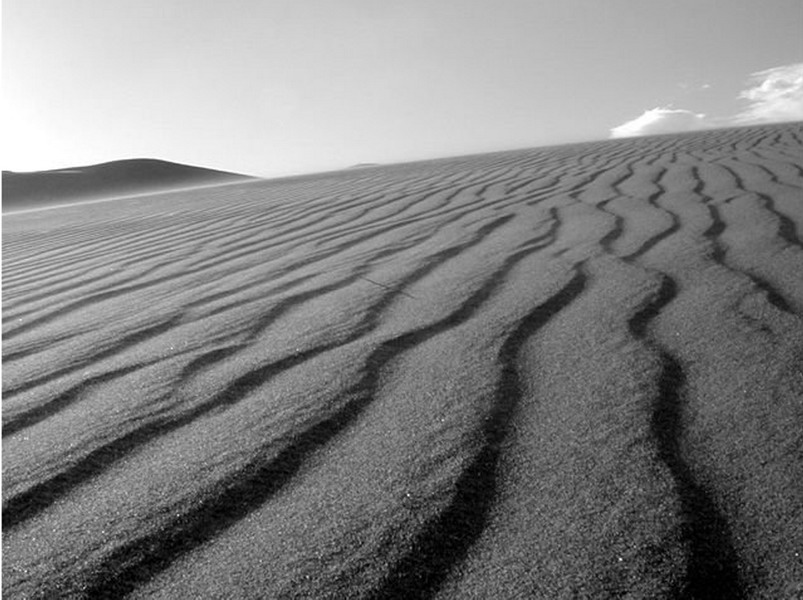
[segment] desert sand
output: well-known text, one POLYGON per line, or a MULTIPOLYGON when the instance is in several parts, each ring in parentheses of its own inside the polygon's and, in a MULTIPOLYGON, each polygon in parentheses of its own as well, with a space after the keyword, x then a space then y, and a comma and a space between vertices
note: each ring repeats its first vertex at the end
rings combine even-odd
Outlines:
POLYGON ((3 216, 3 594, 9 598, 729 598, 801 598, 803 588, 803 124, 795 123, 588 143, 356 169, 277 180, 251 181, 3 216))
POLYGON ((242 182, 253 178, 248 176, 152 159, 130 159, 81 167, 24 173, 4 171, 2 179, 3 201, 3 212, 30 210, 59 205, 97 201, 175 190, 209 186, 235 182, 242 182))

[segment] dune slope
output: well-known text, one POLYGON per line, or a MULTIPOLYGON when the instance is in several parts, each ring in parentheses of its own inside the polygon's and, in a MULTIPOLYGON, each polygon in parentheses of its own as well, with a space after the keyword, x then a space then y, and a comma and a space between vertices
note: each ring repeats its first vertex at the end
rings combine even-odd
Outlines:
POLYGON ((31 172, 3 172, 2 182, 3 194, 3 212, 13 212, 81 202, 169 191, 173 189, 205 186, 244 181, 252 178, 237 174, 151 159, 129 159, 76 168, 31 172))
POLYGON ((803 591, 803 124, 796 123, 515 151, 181 191, 103 204, 8 215, 3 219, 3 592, 8 598, 729 598, 796 598, 803 591))

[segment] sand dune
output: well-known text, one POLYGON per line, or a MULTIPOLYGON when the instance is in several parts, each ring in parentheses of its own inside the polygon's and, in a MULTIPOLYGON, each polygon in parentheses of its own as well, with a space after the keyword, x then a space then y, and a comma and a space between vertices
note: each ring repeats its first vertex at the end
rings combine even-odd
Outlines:
POLYGON ((198 187, 245 181, 252 178, 237 174, 151 159, 130 159, 83 167, 33 172, 3 172, 2 184, 3 190, 3 212, 15 212, 80 202, 94 201, 112 198, 157 193, 184 188, 198 187))
POLYGON ((571 145, 360 169, 273 181, 255 180, 105 203, 4 216, 3 583, 8 598, 681 598, 800 598, 803 585, 803 123, 571 145))

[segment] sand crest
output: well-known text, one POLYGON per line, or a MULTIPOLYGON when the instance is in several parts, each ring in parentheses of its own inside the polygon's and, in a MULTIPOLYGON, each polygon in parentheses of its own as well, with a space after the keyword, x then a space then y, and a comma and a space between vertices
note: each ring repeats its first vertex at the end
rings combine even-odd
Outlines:
POLYGON ((22 172, 4 171, 2 179, 3 199, 3 212, 14 212, 39 209, 59 205, 94 202, 116 198, 158 193, 173 190, 204 187, 236 182, 243 182, 253 178, 238 174, 151 159, 129 159, 81 167, 33 172, 22 172))

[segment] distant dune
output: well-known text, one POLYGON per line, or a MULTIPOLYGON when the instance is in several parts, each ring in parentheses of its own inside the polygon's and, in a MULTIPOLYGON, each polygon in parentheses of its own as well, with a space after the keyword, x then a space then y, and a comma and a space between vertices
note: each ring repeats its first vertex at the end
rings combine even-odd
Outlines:
POLYGON ((4 171, 2 181, 3 200, 2 205, 3 212, 8 212, 66 204, 90 200, 163 192, 179 188, 204 186, 253 179, 243 175, 151 159, 130 159, 74 168, 32 172, 20 172, 4 171))
POLYGON ((380 163, 360 163, 352 165, 348 168, 353 169, 358 169, 371 168, 375 167, 380 166, 380 163))
POLYGON ((798 123, 531 149, 179 191, 118 201, 3 216, 3 595, 7 598, 269 598, 354 599, 660 598, 791 599, 803 595, 803 126, 798 123))

